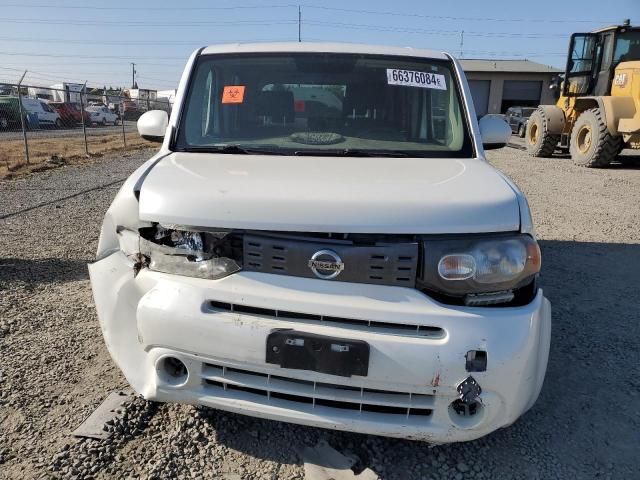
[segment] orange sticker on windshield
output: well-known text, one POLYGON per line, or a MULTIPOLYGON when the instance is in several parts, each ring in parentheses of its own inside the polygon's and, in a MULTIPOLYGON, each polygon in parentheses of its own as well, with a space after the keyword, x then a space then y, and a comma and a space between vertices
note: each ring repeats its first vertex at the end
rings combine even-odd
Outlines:
POLYGON ((245 86, 239 86, 225 86, 223 90, 222 99, 222 104, 236 104, 243 103, 245 88, 245 86))

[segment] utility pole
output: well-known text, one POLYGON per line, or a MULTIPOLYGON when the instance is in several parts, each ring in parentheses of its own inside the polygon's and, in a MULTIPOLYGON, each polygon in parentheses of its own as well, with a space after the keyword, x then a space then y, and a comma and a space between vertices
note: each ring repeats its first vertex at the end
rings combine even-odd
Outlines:
POLYGON ((298 7, 298 42, 301 42, 301 8, 299 4, 298 7))
POLYGON ((132 70, 132 87, 130 88, 136 88, 135 76, 136 74, 135 63, 131 62, 132 70))
POLYGON ((464 30, 461 31, 460 44, 460 54, 459 58, 462 58, 463 56, 464 38, 464 30))

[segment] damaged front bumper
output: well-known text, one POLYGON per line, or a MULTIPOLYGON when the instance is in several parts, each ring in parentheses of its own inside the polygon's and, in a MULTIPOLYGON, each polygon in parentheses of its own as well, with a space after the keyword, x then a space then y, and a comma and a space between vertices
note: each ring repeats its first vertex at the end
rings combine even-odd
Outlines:
POLYGON ((540 292, 526 307, 480 308, 443 306, 415 289, 318 280, 242 271, 216 281, 154 272, 145 268, 135 275, 135 265, 122 251, 115 251, 89 266, 94 296, 104 337, 112 357, 136 391, 151 400, 204 405, 237 413, 313 426, 440 443, 472 440, 512 423, 534 404, 542 386, 549 352, 551 321, 550 305, 540 292), (291 329, 305 333, 367 342, 370 352, 367 376, 348 377, 280 367, 266 361, 267 335, 278 329, 291 329))

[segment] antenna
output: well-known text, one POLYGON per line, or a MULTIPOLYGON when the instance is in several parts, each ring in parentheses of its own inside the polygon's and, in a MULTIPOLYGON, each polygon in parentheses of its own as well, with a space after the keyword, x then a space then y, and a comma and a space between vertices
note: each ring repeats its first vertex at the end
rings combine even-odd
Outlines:
POLYGON ((301 7, 302 6, 298 5, 298 42, 301 42, 301 7))
POLYGON ((459 58, 461 58, 463 57, 464 39, 464 30, 461 31, 460 42, 460 53, 459 58))

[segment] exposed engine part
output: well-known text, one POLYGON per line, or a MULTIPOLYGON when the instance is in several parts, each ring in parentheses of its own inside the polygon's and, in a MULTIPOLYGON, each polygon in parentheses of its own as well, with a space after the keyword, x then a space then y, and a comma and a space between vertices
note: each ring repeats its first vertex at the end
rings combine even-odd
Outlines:
POLYGON ((476 401, 482 392, 481 388, 477 381, 471 376, 469 376, 464 380, 457 386, 457 390, 459 394, 459 398, 464 404, 469 405, 476 401))

